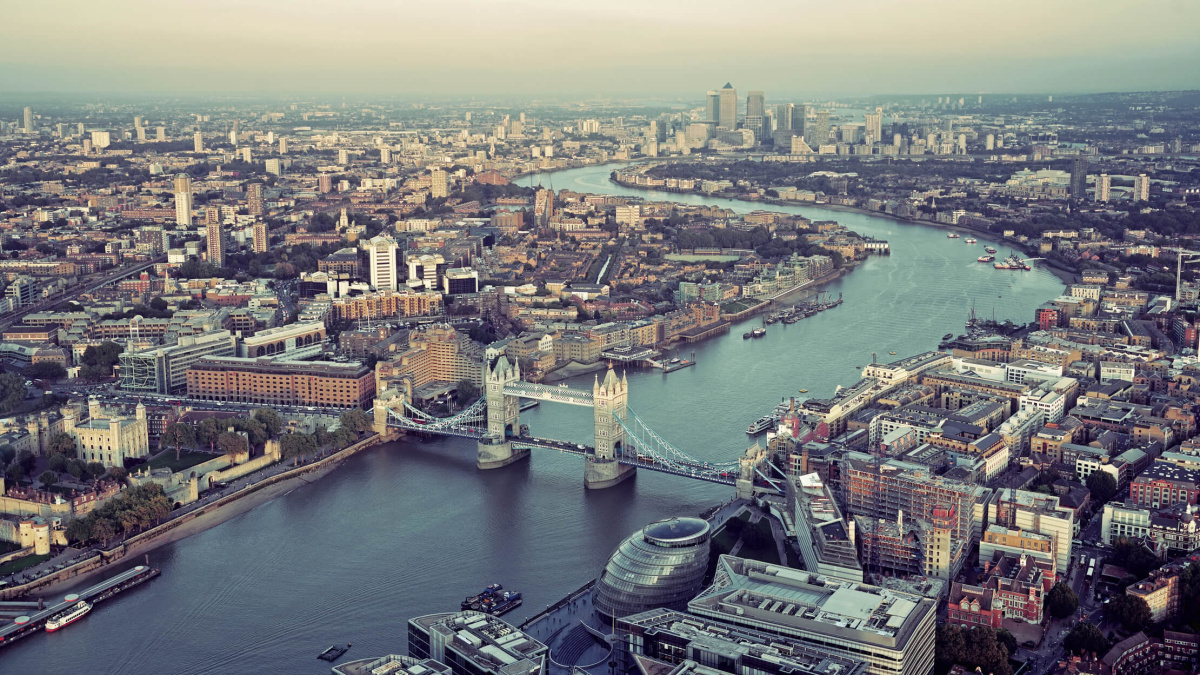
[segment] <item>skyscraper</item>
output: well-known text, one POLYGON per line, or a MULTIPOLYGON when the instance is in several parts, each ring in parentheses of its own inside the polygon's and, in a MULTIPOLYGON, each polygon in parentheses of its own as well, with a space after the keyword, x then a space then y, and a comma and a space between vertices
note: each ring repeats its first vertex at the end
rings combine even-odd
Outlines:
POLYGON ((380 163, 385 164, 391 164, 391 153, 390 149, 385 147, 386 148, 380 148, 380 163))
POLYGON ((223 267, 225 250, 222 227, 220 222, 210 222, 206 226, 206 240, 208 263, 223 267))
POLYGON ((882 107, 876 107, 875 112, 865 114, 866 125, 866 132, 868 136, 867 143, 874 143, 882 141, 882 107))
POLYGON ((793 108, 792 115, 791 128, 796 136, 803 136, 805 131, 807 114, 807 105, 799 104, 793 108))
POLYGON ((756 116, 765 118, 765 93, 762 91, 751 91, 747 93, 746 117, 756 116))
POLYGON ((395 240, 381 235, 373 238, 367 243, 369 258, 369 281, 374 290, 399 290, 400 282, 400 272, 403 263, 401 250, 395 240))
POLYGON ((284 155, 282 154, 287 154, 287 142, 286 138, 279 138, 279 154, 284 155))
POLYGON ((434 198, 448 197, 448 175, 443 169, 434 169, 431 172, 430 196, 434 198))
POLYGON ((177 173, 174 178, 175 190, 174 196, 176 212, 176 222, 179 227, 190 227, 192 223, 192 215, 193 199, 190 175, 184 173, 177 173))
POLYGON ((1132 201, 1149 201, 1150 191, 1150 179, 1144 174, 1140 174, 1133 180, 1133 191, 1131 197, 1132 201))
POLYGON ((805 130, 805 139, 808 144, 815 151, 819 151, 819 146, 826 144, 829 140, 829 119, 830 115, 828 111, 823 110, 816 113, 815 121, 810 125, 806 125, 805 130))
POLYGON ((795 106, 790 103, 782 103, 775 106, 776 131, 792 130, 793 117, 795 106))
POLYGON ((318 191, 323 194, 328 193, 332 191, 332 178, 330 174, 326 173, 321 173, 318 179, 318 191))
POLYGON ((197 129, 194 133, 194 152, 199 153, 204 152, 204 148, 203 137, 202 133, 197 129))
POLYGON ((1096 180, 1094 201, 1099 202, 1108 202, 1110 197, 1111 180, 1109 175, 1101 173, 1096 180))
POLYGON ((264 208, 263 205, 263 184, 258 182, 248 184, 247 193, 248 210, 250 215, 259 216, 263 215, 264 208))
POLYGON ((1086 192, 1088 161, 1086 157, 1075 157, 1072 163, 1070 182, 1070 198, 1077 200, 1083 200, 1086 196, 1086 192))
POLYGON ((27 133, 32 133, 34 129, 33 122, 33 111, 32 107, 25 107, 23 113, 24 131, 27 133))
POLYGON ((164 142, 166 139, 166 135, 165 126, 157 126, 156 129, 156 141, 160 142, 164 142))
POLYGON ((737 128, 737 121, 738 117, 737 113, 738 105, 736 89, 732 87, 731 83, 727 83, 719 92, 719 105, 717 126, 732 130, 737 128))
POLYGON ((257 221, 253 227, 253 251, 256 253, 263 253, 269 251, 269 233, 267 223, 263 221, 257 221))
POLYGON ((706 93, 706 114, 705 121, 718 122, 719 114, 720 99, 717 91, 711 90, 706 93))

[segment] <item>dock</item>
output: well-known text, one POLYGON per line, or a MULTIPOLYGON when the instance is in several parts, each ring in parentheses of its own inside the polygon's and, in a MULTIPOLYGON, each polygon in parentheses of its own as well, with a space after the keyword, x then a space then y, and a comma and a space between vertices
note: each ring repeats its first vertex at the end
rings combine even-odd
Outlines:
POLYGON ((668 373, 688 367, 696 365, 695 360, 688 360, 684 359, 676 363, 666 363, 661 366, 664 373, 668 373))
POLYGON ((81 601, 86 601, 94 605, 113 597, 122 592, 139 585, 159 575, 161 571, 144 565, 139 565, 79 592, 67 595, 62 601, 40 610, 18 617, 11 623, 0 628, 0 648, 44 629, 47 620, 55 614, 81 601))

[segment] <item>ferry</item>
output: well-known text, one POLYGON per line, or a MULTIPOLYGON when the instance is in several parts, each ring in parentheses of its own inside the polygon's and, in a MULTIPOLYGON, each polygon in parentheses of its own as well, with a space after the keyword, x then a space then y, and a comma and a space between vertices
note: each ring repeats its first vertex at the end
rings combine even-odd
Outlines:
POLYGON ((522 598, 519 592, 504 591, 502 584, 490 584, 479 594, 465 598, 459 607, 463 610, 469 610, 478 611, 497 616, 504 614, 522 605, 522 598))
POLYGON ((536 399, 521 399, 519 406, 519 411, 525 411, 534 408, 538 407, 540 405, 540 401, 536 399))
POLYGON ((981 256, 977 258, 977 262, 984 263, 993 262, 996 258, 992 255, 984 255, 986 256, 981 256))
POLYGON ((960 235, 956 233, 952 232, 949 233, 948 233, 947 237, 951 239, 958 238, 960 237, 960 235))
POLYGON ((985 246, 985 252, 989 254, 994 254, 998 251, 997 250, 989 246, 985 246))
POLYGON ((976 244, 977 242, 978 241, 974 238, 968 238, 963 241, 967 244, 976 244))
POLYGON ((81 600, 70 608, 52 616, 47 620, 45 628, 46 632, 54 632, 80 619, 91 611, 92 605, 85 601, 81 600))
POLYGON ((747 433, 751 435, 756 435, 774 426, 778 422, 778 417, 772 415, 768 415, 760 418, 756 421, 748 426, 747 433))
POLYGON ((998 262, 994 264, 994 268, 1000 270, 1021 270, 1028 271, 1032 269, 1026 262, 1017 255, 1013 254, 1008 257, 1003 263, 998 262))

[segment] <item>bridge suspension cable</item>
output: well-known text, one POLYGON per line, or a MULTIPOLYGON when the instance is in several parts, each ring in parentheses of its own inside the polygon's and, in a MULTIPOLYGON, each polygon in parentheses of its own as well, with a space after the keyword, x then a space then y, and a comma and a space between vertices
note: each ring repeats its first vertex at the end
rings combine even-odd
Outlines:
POLYGON ((618 420, 625 433, 626 445, 632 447, 633 458, 626 451, 626 459, 636 459, 635 464, 651 464, 660 470, 666 469, 670 472, 710 479, 724 479, 719 482, 729 482, 739 474, 740 466, 737 460, 729 462, 709 462, 698 460, 680 450, 663 438, 641 419, 633 410, 627 409, 625 418, 618 420))

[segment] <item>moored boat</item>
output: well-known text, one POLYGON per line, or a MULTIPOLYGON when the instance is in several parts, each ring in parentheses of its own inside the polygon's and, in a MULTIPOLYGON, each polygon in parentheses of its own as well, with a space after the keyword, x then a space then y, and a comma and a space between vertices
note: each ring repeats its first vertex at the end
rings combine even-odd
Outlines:
POLYGON ((92 605, 82 600, 71 607, 50 617, 47 621, 45 628, 46 632, 54 632, 78 620, 91 611, 92 605))
POLYGON ((977 261, 983 263, 993 262, 995 259, 995 257, 991 255, 987 255, 983 256, 977 257, 977 261))

